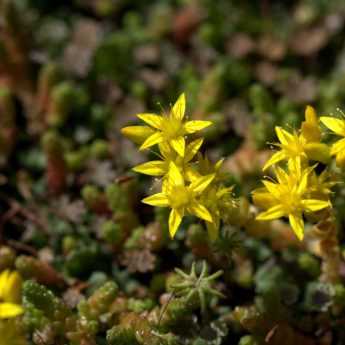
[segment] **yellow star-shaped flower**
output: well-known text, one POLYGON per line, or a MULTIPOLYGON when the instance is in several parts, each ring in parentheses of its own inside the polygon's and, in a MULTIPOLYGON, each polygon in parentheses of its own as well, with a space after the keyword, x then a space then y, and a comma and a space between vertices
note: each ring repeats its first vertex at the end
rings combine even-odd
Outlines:
POLYGON ((169 220, 169 231, 172 238, 173 238, 178 229, 183 217, 187 214, 194 215, 208 222, 212 223, 213 221, 211 214, 198 198, 202 193, 210 184, 214 178, 214 174, 203 176, 194 180, 187 186, 181 173, 175 163, 171 161, 169 169, 168 178, 165 184, 162 192, 145 198, 141 201, 152 206, 163 207, 170 207, 171 209, 169 220))
POLYGON ((291 133, 278 126, 274 128, 279 141, 279 143, 275 144, 280 150, 273 154, 271 158, 267 162, 262 170, 266 170, 271 166, 283 160, 291 161, 294 160, 299 160, 304 161, 309 159, 326 163, 329 161, 330 157, 329 149, 327 145, 320 142, 321 138, 321 132, 318 123, 318 119, 314 109, 310 106, 307 106, 305 112, 305 120, 302 124, 300 134, 296 131, 291 133))
POLYGON ((184 120, 186 102, 184 93, 182 93, 168 114, 163 116, 149 113, 138 114, 137 117, 150 126, 130 126, 122 129, 123 134, 137 142, 143 141, 139 149, 142 150, 146 149, 160 143, 168 143, 182 158, 185 154, 185 135, 191 134, 201 130, 211 125, 213 122, 197 120, 187 121, 184 120))
POLYGON ((268 180, 263 180, 264 187, 256 190, 252 193, 253 200, 256 205, 265 208, 269 208, 264 212, 259 214, 256 219, 259 220, 271 220, 283 217, 287 217, 292 228, 299 240, 302 240, 304 236, 304 228, 303 213, 312 213, 331 206, 330 202, 326 200, 313 199, 308 196, 309 190, 308 181, 312 168, 302 169, 298 160, 295 164, 290 164, 289 174, 280 167, 274 169, 277 180, 277 182, 273 182, 268 180))

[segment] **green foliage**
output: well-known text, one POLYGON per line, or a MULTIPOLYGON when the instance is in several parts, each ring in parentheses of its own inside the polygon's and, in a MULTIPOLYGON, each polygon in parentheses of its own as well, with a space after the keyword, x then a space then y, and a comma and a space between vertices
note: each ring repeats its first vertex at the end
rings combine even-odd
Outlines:
POLYGON ((32 306, 36 309, 42 311, 44 317, 45 317, 52 321, 56 319, 60 319, 65 317, 68 313, 67 309, 52 292, 42 285, 40 285, 33 281, 28 280, 30 281, 26 281, 23 287, 23 301, 24 305, 32 306))
POLYGON ((196 266, 194 262, 192 265, 191 270, 189 274, 184 273, 181 269, 174 269, 181 281, 171 284, 171 288, 174 294, 179 297, 183 297, 187 303, 191 303, 193 300, 197 299, 200 304, 201 309, 204 314, 206 312, 207 302, 210 296, 224 297, 220 292, 212 287, 213 284, 216 279, 224 273, 222 271, 218 271, 208 276, 208 269, 207 265, 205 261, 203 261, 201 271, 199 277, 196 272, 196 266))
POLYGON ((124 328, 120 326, 117 325, 110 329, 107 333, 107 341, 109 345, 138 345, 140 344, 136 339, 134 331, 131 329, 124 328))
POLYGON ((118 286, 113 282, 107 282, 93 293, 87 300, 80 302, 78 307, 79 313, 82 317, 84 317, 88 320, 98 320, 102 315, 108 311, 109 307, 116 297, 118 290, 118 286))

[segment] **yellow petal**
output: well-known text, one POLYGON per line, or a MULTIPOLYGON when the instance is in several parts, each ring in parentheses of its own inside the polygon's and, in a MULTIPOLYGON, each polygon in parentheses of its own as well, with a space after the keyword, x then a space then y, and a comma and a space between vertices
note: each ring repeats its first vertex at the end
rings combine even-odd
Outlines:
POLYGON ((330 206, 330 202, 328 201, 313 199, 304 199, 306 200, 302 200, 302 204, 307 211, 312 212, 318 211, 322 209, 326 208, 330 206))
POLYGON ((172 239, 175 235, 181 222, 184 215, 184 213, 182 210, 172 209, 169 216, 169 232, 172 239))
POLYGON ((176 186, 183 186, 184 184, 184 179, 180 171, 174 162, 170 162, 169 171, 169 184, 176 186))
POLYGON ((339 168, 344 169, 345 167, 345 151, 340 151, 342 152, 337 153, 336 158, 336 164, 339 168))
POLYGON ((189 134, 194 133, 212 125, 212 122, 210 121, 195 120, 191 121, 187 121, 184 125, 184 128, 187 133, 189 134))
POLYGON ((147 126, 128 126, 121 129, 121 133, 128 138, 134 142, 138 144, 142 144, 146 139, 154 133, 153 129, 147 126))
POLYGON ((337 134, 341 136, 345 136, 345 120, 343 120, 331 117, 321 117, 320 120, 325 126, 337 134))
POLYGON ((284 159, 286 159, 286 156, 284 152, 283 151, 279 151, 275 153, 274 153, 271 158, 267 161, 263 168, 263 171, 267 170, 268 168, 274 164, 275 164, 284 159))
POLYGON ((140 146, 139 150, 143 150, 148 148, 163 141, 163 138, 161 132, 156 132, 146 139, 142 145, 140 146))
POLYGON ((167 175, 165 175, 162 180, 162 192, 167 195, 168 195, 169 189, 169 183, 167 175))
POLYGON ((318 125, 308 124, 310 123, 304 122, 301 125, 301 136, 308 142, 320 142, 321 138, 321 131, 318 125))
POLYGON ((269 194, 265 188, 258 188, 252 192, 252 198, 255 205, 259 207, 266 208, 272 207, 276 202, 276 200, 270 193, 269 194))
POLYGON ((223 158, 219 160, 218 160, 215 165, 215 171, 217 171, 221 168, 223 164, 225 159, 223 158))
MULTIPOLYGON (((289 175, 280 167, 279 166, 274 168, 274 172, 279 183, 280 184, 286 184, 289 179, 289 175)), ((288 165, 289 169, 296 166, 295 164, 296 160, 291 160, 291 158, 288 162, 288 165)), ((292 170, 294 175, 295 173, 296 175, 296 170, 292 170)))
POLYGON ((202 205, 197 203, 194 203, 188 207, 188 212, 208 222, 212 223, 213 221, 212 217, 208 210, 207 210, 205 206, 202 205))
POLYGON ((185 152, 185 157, 184 161, 187 163, 192 160, 200 148, 203 142, 203 140, 204 139, 200 138, 193 141, 188 145, 187 146, 185 152))
POLYGON ((5 297, 4 297, 7 284, 8 278, 10 274, 10 271, 8 270, 4 270, 0 275, 0 300, 5 300, 5 297))
POLYGON ((312 106, 308 105, 307 104, 305 111, 305 119, 307 122, 317 124, 318 121, 317 116, 315 110, 312 106))
POLYGON ((151 126, 157 129, 162 129, 163 117, 155 114, 149 114, 143 113, 145 114, 137 114, 138 119, 139 118, 151 126))
POLYGON ((272 182, 265 180, 262 181, 262 182, 270 194, 272 194, 275 198, 279 199, 280 195, 279 189, 279 185, 276 184, 272 182))
POLYGON ((271 220, 280 218, 284 216, 285 214, 282 205, 277 205, 270 208, 266 211, 259 214, 256 218, 258 220, 271 220))
POLYGON ((143 199, 142 202, 149 205, 154 206, 161 207, 165 207, 169 206, 169 201, 167 197, 164 193, 159 193, 152 195, 143 199))
POLYGON ((226 195, 227 195, 231 194, 234 188, 234 186, 230 186, 232 187, 220 187, 217 192, 217 194, 216 192, 217 198, 221 198, 225 196, 226 195))
POLYGON ((173 149, 182 157, 184 157, 185 153, 185 139, 181 136, 171 140, 170 143, 173 149))
POLYGON ((290 216, 289 214, 289 221, 292 228, 296 235, 299 240, 303 240, 304 234, 304 222, 302 216, 303 215, 295 215, 291 214, 290 216))
POLYGON ((0 319, 9 318, 15 317, 21 315, 23 312, 23 308, 19 305, 11 303, 0 303, 0 319))
POLYGON ((276 134, 281 144, 286 145, 290 144, 288 143, 294 140, 294 138, 292 134, 286 131, 280 127, 278 126, 276 126, 275 129, 276 134))
POLYGON ((331 148, 331 155, 335 155, 341 152, 344 152, 345 150, 345 138, 343 138, 334 143, 331 148))
POLYGON ((190 166, 187 166, 184 171, 186 179, 186 180, 191 181, 193 181, 202 176, 195 170, 190 166))
MULTIPOLYGON (((313 143, 309 143, 305 145, 305 151, 307 155, 310 160, 318 161, 323 163, 326 164, 330 161, 330 150, 328 145, 322 143, 314 142, 313 143)), ((341 139, 344 140, 345 140, 345 139, 341 139)))
POLYGON ((15 272, 8 273, 7 278, 5 282, 5 286, 3 286, 2 293, 2 299, 6 302, 12 303, 16 304, 21 302, 21 298, 22 279, 18 272, 14 271, 15 272))
POLYGON ((297 156, 297 157, 290 159, 289 159, 288 163, 288 167, 290 174, 291 172, 294 173, 299 174, 302 170, 302 163, 301 156, 297 156))
POLYGON ((184 116, 185 112, 186 102, 185 95, 186 94, 182 93, 177 100, 174 105, 172 109, 172 116, 177 119, 182 120, 184 116))
POLYGON ((193 181, 192 182, 188 188, 190 191, 195 193, 198 194, 202 193, 209 185, 211 183, 215 176, 215 174, 208 174, 210 175, 202 176, 193 181))
POLYGON ((303 173, 298 185, 297 191, 300 195, 304 193, 305 192, 307 188, 308 180, 309 171, 306 171, 303 173))
POLYGON ((173 150, 167 142, 162 142, 158 144, 159 149, 161 154, 165 160, 170 160, 175 159, 176 155, 175 151, 173 150))
POLYGON ((308 105, 305 110, 305 121, 302 122, 301 127, 301 135, 309 142, 319 142, 321 139, 321 132, 320 128, 318 124, 318 118, 314 109, 314 108, 308 105))
POLYGON ((151 162, 144 163, 134 167, 132 170, 138 173, 154 176, 160 176, 164 175, 167 171, 167 163, 163 161, 149 161, 151 162))

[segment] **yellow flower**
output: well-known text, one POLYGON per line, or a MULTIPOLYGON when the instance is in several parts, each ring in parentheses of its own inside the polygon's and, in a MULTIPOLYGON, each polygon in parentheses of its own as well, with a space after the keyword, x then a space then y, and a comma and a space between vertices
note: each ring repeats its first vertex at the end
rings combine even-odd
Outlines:
POLYGON ((188 185, 186 185, 183 176, 174 162, 171 161, 169 169, 168 178, 162 192, 145 198, 141 201, 150 205, 160 207, 170 207, 171 209, 169 220, 169 230, 171 237, 174 237, 183 218, 187 214, 194 215, 208 222, 213 222, 212 217, 208 210, 198 199, 201 194, 210 184, 214 178, 213 174, 198 178, 188 185))
POLYGON ((264 166, 263 170, 267 170, 271 166, 283 160, 291 161, 298 159, 302 161, 308 159, 322 162, 323 163, 328 163, 330 156, 329 149, 326 144, 320 143, 321 137, 321 132, 318 123, 318 119, 314 110, 311 106, 307 106, 305 113, 305 120, 302 124, 300 133, 295 131, 291 133, 283 129, 279 126, 275 127, 276 134, 280 143, 274 145, 280 148, 280 151, 274 153, 264 166))
POLYGON ((302 169, 298 160, 290 164, 290 169, 289 174, 280 167, 275 168, 274 171, 276 176, 277 182, 263 180, 264 187, 253 192, 253 200, 256 205, 268 208, 268 210, 258 215, 256 220, 271 220, 283 217, 288 217, 290 224, 298 239, 302 240, 304 235, 304 228, 303 213, 314 212, 331 206, 329 201, 308 198, 309 187, 307 182, 312 168, 302 169))
POLYGON ((15 317, 23 313, 23 309, 20 304, 21 296, 21 289, 22 281, 20 275, 16 272, 11 272, 8 270, 4 270, 0 275, 0 319, 15 317))
POLYGON ((335 155, 336 157, 336 161, 338 166, 343 167, 345 166, 345 120, 343 119, 339 119, 331 117, 321 117, 320 120, 325 126, 335 133, 343 138, 334 143, 331 148, 331 155, 335 155))
POLYGON ((143 150, 160 143, 168 143, 182 158, 185 154, 185 135, 194 133, 211 125, 213 123, 209 121, 194 120, 192 121, 184 121, 185 109, 185 95, 182 93, 172 108, 169 114, 161 116, 159 115, 149 113, 139 114, 137 116, 150 126, 132 126, 123 128, 122 133, 130 138, 142 139, 147 133, 148 129, 153 130, 153 133, 148 135, 138 150, 143 150))
POLYGON ((283 160, 293 160, 297 158, 307 158, 305 151, 305 141, 304 137, 299 136, 295 130, 292 134, 278 126, 275 127, 276 134, 280 142, 280 143, 274 145, 279 147, 281 151, 274 153, 272 157, 267 161, 263 169, 264 170, 268 169, 271 166, 283 160))
POLYGON ((193 159, 196 154, 203 143, 203 139, 200 138, 193 141, 186 146, 185 153, 183 157, 179 156, 174 150, 173 151, 167 143, 163 143, 159 144, 159 149, 163 160, 157 160, 144 163, 137 166, 132 169, 133 171, 144 174, 154 176, 163 176, 167 174, 169 170, 170 162, 174 162, 182 172, 187 179, 191 168, 188 163, 193 159))

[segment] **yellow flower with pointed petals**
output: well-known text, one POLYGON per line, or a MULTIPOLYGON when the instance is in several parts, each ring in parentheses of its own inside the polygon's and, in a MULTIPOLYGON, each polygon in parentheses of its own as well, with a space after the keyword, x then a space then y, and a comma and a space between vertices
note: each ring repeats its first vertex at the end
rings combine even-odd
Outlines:
POLYGON ((138 150, 143 150, 160 143, 168 143, 182 158, 185 154, 185 135, 194 133, 203 129, 211 125, 213 123, 209 121, 194 120, 190 121, 184 121, 185 108, 186 103, 184 94, 181 94, 169 113, 169 114, 161 116, 159 115, 149 113, 139 114, 136 116, 150 126, 132 126, 123 128, 122 133, 128 137, 134 139, 141 139, 147 135, 147 129, 153 130, 153 133, 148 135, 138 150))
POLYGON ((304 138, 298 135, 297 132, 290 133, 278 126, 276 126, 275 131, 280 143, 274 145, 279 147, 281 151, 274 153, 272 157, 267 161, 263 169, 263 170, 267 170, 271 166, 283 160, 293 160, 297 158, 307 158, 305 150, 305 142, 304 138))
POLYGON ((302 124, 300 134, 295 130, 292 134, 278 126, 274 128, 279 141, 279 144, 273 144, 280 148, 279 152, 274 153, 264 166, 263 170, 267 170, 271 166, 283 160, 289 161, 298 159, 302 161, 302 162, 309 159, 326 163, 329 161, 330 157, 329 147, 327 145, 320 142, 321 138, 321 132, 318 123, 318 119, 315 110, 311 106, 307 106, 305 112, 305 120, 302 124))
POLYGON ((148 162, 135 166, 132 170, 136 172, 148 175, 155 176, 162 176, 167 175, 169 170, 170 162, 174 162, 182 172, 184 176, 188 179, 189 173, 191 169, 188 163, 193 159, 196 154, 203 143, 203 139, 200 138, 193 141, 186 146, 185 153, 183 157, 179 156, 167 143, 163 143, 159 144, 159 149, 163 160, 157 160, 148 162))
POLYGON ((321 117, 320 120, 324 125, 336 134, 342 137, 344 137, 343 138, 334 143, 331 148, 331 155, 337 156, 336 157, 336 162, 339 167, 345 167, 345 120, 331 117, 328 117, 324 116, 326 117, 321 117))
POLYGON ((178 229, 183 217, 187 214, 194 215, 208 222, 212 222, 212 216, 205 206, 198 199, 198 198, 214 179, 214 175, 203 176, 195 180, 188 185, 187 186, 181 173, 175 163, 171 161, 169 169, 168 179, 162 192, 145 198, 141 201, 152 206, 163 207, 170 207, 171 209, 169 220, 169 231, 172 238, 173 238, 178 229))
POLYGON ((283 217, 287 217, 292 228, 299 240, 302 240, 304 236, 304 227, 303 214, 315 212, 331 206, 330 202, 326 200, 313 199, 308 196, 309 191, 308 180, 312 168, 302 169, 298 159, 295 164, 289 164, 294 165, 294 169, 288 173, 280 167, 274 169, 277 181, 273 182, 268 180, 263 180, 264 188, 260 188, 253 192, 253 200, 256 205, 269 209, 264 212, 259 214, 255 219, 263 221, 277 219, 283 217))
POLYGON ((0 275, 0 319, 12 318, 22 314, 24 310, 20 304, 21 296, 21 291, 22 281, 20 275, 16 272, 11 272, 8 270, 4 270, 0 275))

